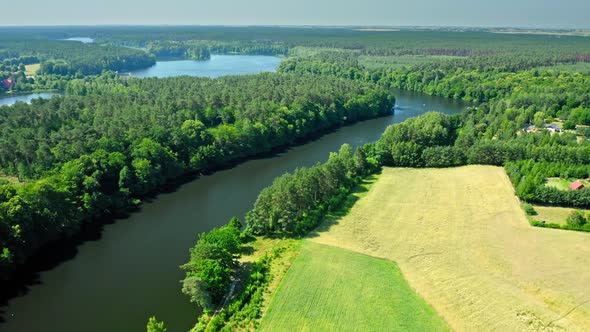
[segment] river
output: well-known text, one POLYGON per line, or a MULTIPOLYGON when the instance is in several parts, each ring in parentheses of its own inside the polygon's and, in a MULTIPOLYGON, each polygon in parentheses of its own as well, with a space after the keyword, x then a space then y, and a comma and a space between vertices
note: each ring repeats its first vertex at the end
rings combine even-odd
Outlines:
POLYGON ((58 93, 46 92, 40 93, 35 93, 15 95, 5 96, 0 96, 0 106, 7 105, 9 106, 15 104, 16 102, 20 102, 31 103, 32 100, 39 98, 48 99, 55 95, 59 95, 58 93))
POLYGON ((341 144, 348 143, 354 146, 377 140, 388 125, 434 110, 450 114, 460 111, 463 106, 460 102, 396 90, 397 103, 394 115, 362 122, 342 128, 306 144, 291 148, 274 156, 247 161, 235 167, 186 183, 173 192, 162 194, 141 206, 141 210, 127 218, 105 226, 95 239, 84 242, 64 261, 50 267, 35 276, 23 295, 12 299, 1 310, 5 322, 0 325, 0 331, 21 332, 35 331, 84 332, 114 331, 129 332, 144 331, 148 317, 154 315, 165 321, 169 332, 186 331, 196 322, 195 308, 180 291, 180 281, 184 275, 179 266, 188 260, 188 249, 194 245, 198 234, 225 223, 233 216, 243 217, 252 206, 260 190, 272 183, 275 177, 301 166, 310 166, 327 159, 329 152, 338 150, 341 144))
POLYGON ((195 321, 194 308, 180 292, 179 280, 184 277, 178 266, 188 260, 188 248, 194 244, 197 234, 223 224, 234 215, 242 217, 251 207, 261 189, 270 184, 276 176, 303 166, 310 166, 327 159, 329 152, 337 150, 342 143, 349 143, 355 146, 377 140, 387 126, 431 110, 453 113, 462 109, 460 103, 424 95, 398 91, 395 115, 367 121, 348 126, 306 144, 292 148, 273 157, 248 161, 233 168, 205 176, 184 185, 174 192, 160 195, 152 201, 142 205, 141 210, 127 219, 105 226, 100 239, 82 244, 74 258, 40 274, 39 279, 40 284, 29 287, 29 294, 12 300, 5 310, 6 323, 0 326, 2 331, 143 331, 148 317, 153 314, 166 322, 169 331, 186 331, 195 321))

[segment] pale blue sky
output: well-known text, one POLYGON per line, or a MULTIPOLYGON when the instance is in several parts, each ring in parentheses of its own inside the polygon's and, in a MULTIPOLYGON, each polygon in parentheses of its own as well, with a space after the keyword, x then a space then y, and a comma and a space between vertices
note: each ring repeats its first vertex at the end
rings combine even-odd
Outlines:
POLYGON ((417 25, 440 26, 492 26, 570 28, 590 28, 590 0, 365 0, 214 0, 0 0, 0 7, 4 13, 0 25, 93 25, 100 24, 153 25, 157 24, 200 25, 379 25, 400 26, 417 25))

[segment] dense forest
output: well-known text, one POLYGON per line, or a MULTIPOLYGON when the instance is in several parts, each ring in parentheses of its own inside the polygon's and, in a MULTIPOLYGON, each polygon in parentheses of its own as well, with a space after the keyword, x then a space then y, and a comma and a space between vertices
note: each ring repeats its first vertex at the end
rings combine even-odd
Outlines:
POLYGON ((21 263, 46 242, 75 233, 83 222, 132 206, 137 198, 153 191, 163 184, 184 174, 203 172, 239 159, 267 152, 276 147, 286 146, 346 124, 391 113, 395 100, 387 90, 365 83, 329 77, 313 77, 309 75, 264 74, 260 75, 214 79, 185 77, 165 79, 132 79, 109 76, 71 81, 67 88, 68 96, 0 107, 0 167, 6 176, 15 176, 20 182, 5 181, 0 190, 0 238, 4 252, 2 277, 17 264, 21 263))
MULTIPOLYGON (((0 38, 0 60, 20 59, 30 57, 35 57, 41 63, 40 74, 81 75, 99 74, 106 70, 115 71, 129 71, 140 68, 144 68, 154 64, 154 58, 145 52, 129 48, 106 45, 101 45, 93 43, 85 44, 80 42, 53 40, 32 39, 24 40, 12 37, 0 38)), ((19 63, 28 64, 21 61, 19 63)))

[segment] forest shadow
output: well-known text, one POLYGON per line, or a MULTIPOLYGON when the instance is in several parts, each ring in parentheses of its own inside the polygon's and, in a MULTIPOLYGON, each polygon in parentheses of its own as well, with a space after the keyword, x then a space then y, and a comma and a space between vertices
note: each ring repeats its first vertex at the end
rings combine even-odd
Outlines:
POLYGON ((342 219, 347 215, 348 215, 358 200, 364 196, 369 191, 368 187, 377 180, 377 173, 364 179, 352 189, 347 197, 337 209, 327 214, 323 221, 313 230, 307 234, 306 238, 312 238, 320 236, 320 233, 327 232, 334 226, 339 224, 342 219))
POLYGON ((78 253, 80 245, 86 242, 97 241, 101 239, 103 230, 105 226, 130 218, 131 212, 140 209, 136 208, 131 211, 121 212, 82 224, 79 231, 70 237, 58 239, 50 242, 41 247, 36 254, 30 257, 25 264, 19 266, 13 274, 11 279, 2 281, 0 285, 0 324, 6 321, 6 309, 10 300, 27 295, 30 291, 30 287, 42 284, 41 277, 41 273, 55 268, 59 265, 67 261, 74 259, 78 253))

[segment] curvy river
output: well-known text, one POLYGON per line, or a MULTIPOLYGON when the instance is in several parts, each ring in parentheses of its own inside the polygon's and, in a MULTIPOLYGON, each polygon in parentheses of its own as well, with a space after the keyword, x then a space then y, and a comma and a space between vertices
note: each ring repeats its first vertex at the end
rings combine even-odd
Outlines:
POLYGON ((198 234, 224 224, 233 216, 243 217, 252 206, 260 190, 272 183, 275 177, 303 166, 310 166, 327 159, 329 152, 338 150, 341 144, 346 143, 356 146, 377 140, 388 125, 434 110, 450 114, 459 112, 464 105, 459 102, 396 90, 397 103, 394 115, 350 125, 303 145, 297 146, 271 157, 247 161, 233 168, 202 177, 183 185, 173 192, 164 194, 142 205, 140 210, 129 217, 104 226, 98 238, 83 242, 68 260, 52 266, 35 276, 23 294, 10 300, 0 311, 5 322, 0 324, 0 331, 22 332, 29 331, 91 332, 96 331, 120 331, 125 332, 144 331, 148 317, 154 315, 165 322, 169 332, 186 331, 196 322, 196 309, 180 291, 183 273, 178 267, 188 260, 188 249, 194 245, 198 234))

